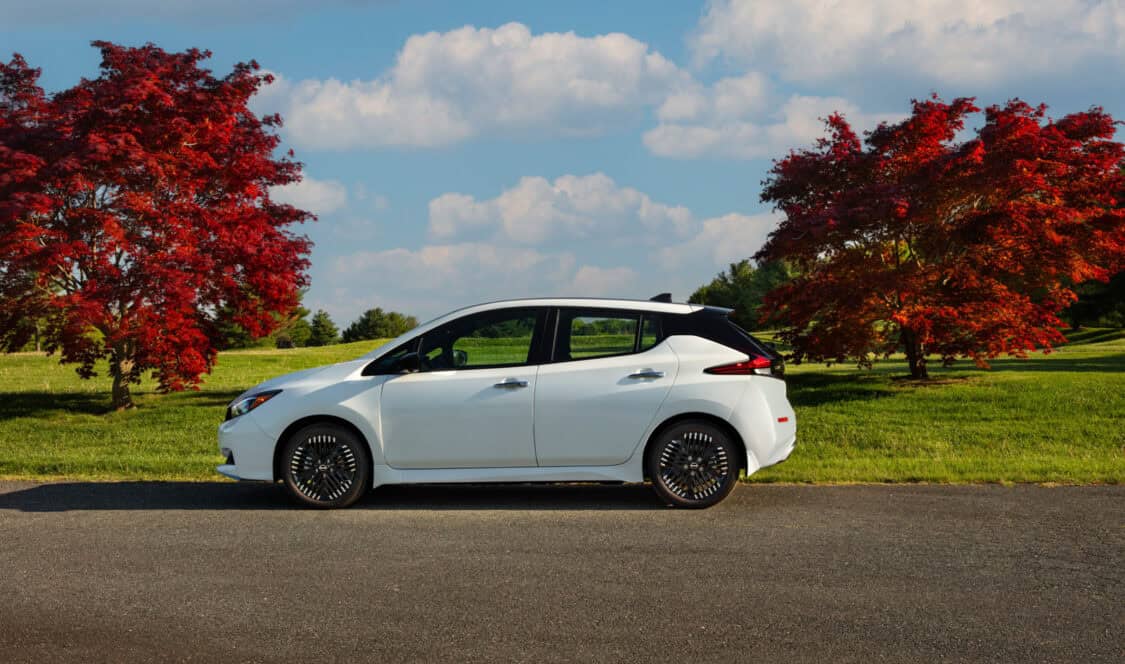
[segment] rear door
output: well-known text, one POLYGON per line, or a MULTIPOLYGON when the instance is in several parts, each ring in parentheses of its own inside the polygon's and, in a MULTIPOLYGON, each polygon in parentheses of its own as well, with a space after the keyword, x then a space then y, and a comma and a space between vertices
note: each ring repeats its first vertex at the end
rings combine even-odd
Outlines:
POLYGON ((536 384, 534 422, 536 454, 539 466, 570 466, 615 465, 626 461, 640 442, 673 384, 677 368, 676 356, 661 340, 659 316, 636 311, 574 308, 560 308, 552 318, 554 342, 551 362, 540 366, 536 384))

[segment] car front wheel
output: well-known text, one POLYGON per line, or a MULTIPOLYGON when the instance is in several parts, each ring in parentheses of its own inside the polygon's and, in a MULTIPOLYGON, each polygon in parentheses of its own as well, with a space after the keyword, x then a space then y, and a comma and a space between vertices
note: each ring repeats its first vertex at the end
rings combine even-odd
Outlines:
POLYGON ((340 426, 329 424, 314 424, 301 429, 288 439, 282 451, 282 478, 290 494, 300 503, 314 508, 341 508, 351 505, 364 495, 371 482, 368 455, 365 444, 352 432, 340 426))
POLYGON ((661 432, 649 448, 646 460, 646 470, 655 491, 665 502, 673 506, 691 508, 706 508, 718 503, 732 491, 737 483, 740 467, 737 446, 728 433, 708 422, 700 420, 688 420, 676 424, 661 432))

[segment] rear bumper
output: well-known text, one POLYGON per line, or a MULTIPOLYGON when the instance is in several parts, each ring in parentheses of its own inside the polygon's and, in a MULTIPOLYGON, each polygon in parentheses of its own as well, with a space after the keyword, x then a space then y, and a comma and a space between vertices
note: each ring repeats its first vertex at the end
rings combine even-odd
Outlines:
POLYGON ((764 468, 784 462, 791 454, 795 448, 797 443, 795 434, 785 442, 780 445, 774 455, 763 461, 760 467, 764 468))
POLYGON ((789 457, 796 445, 796 415, 786 396, 785 382, 773 378, 751 377, 752 382, 731 415, 731 423, 740 434, 746 447, 747 455, 746 471, 748 476, 762 468, 780 463, 789 457))

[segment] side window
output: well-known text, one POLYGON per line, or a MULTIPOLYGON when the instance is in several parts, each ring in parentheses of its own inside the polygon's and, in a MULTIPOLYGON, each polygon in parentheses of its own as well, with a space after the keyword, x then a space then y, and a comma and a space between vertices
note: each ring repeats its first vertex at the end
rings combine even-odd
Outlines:
POLYGON ((485 312, 469 316, 452 322, 424 335, 420 349, 420 356, 423 371, 484 368, 526 365, 530 362, 535 332, 544 314, 542 310, 525 308, 485 312))
POLYGON ((643 317, 639 348, 637 349, 641 352, 645 351, 655 346, 661 339, 661 332, 660 319, 658 315, 646 314, 643 317))
POLYGON ((557 331, 557 351, 555 357, 557 361, 579 360, 634 353, 636 346, 637 332, 641 317, 640 313, 590 310, 565 310, 560 310, 557 331))
POLYGON ((413 339, 373 362, 364 368, 363 375, 382 375, 399 373, 400 369, 400 365, 406 357, 413 354, 416 350, 418 346, 418 339, 413 339))

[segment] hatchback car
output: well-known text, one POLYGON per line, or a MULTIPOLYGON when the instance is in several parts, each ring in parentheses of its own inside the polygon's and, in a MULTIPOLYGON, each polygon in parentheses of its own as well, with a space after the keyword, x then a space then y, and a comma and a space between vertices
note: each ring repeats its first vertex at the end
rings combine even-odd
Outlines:
POLYGON ((650 482, 660 498, 674 507, 708 507, 731 493, 740 476, 787 459, 795 444, 795 415, 786 397, 782 357, 728 320, 729 309, 671 302, 666 294, 648 301, 597 299, 537 299, 494 302, 461 309, 424 324, 356 360, 285 375, 252 388, 229 404, 218 442, 227 461, 216 470, 235 479, 282 482, 295 499, 314 508, 350 506, 371 488, 387 484, 517 482, 650 482))

